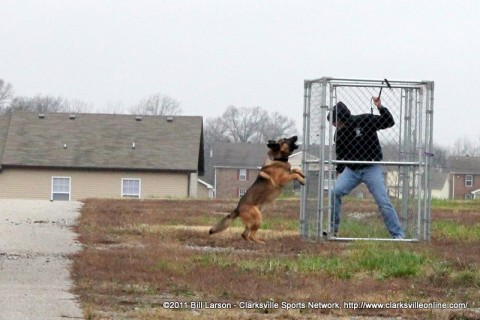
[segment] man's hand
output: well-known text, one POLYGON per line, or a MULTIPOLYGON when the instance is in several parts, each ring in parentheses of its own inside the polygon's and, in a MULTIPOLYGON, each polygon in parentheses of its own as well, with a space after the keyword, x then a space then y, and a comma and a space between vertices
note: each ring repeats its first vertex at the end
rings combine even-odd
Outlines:
POLYGON ((381 99, 380 97, 376 97, 372 96, 373 101, 376 107, 379 109, 382 107, 381 103, 381 99))

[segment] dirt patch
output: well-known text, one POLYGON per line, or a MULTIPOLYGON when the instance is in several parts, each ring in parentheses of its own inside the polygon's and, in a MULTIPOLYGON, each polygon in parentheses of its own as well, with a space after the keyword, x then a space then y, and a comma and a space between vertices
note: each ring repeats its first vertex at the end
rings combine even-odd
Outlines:
MULTIPOLYGON (((238 224, 219 234, 208 236, 208 229, 220 218, 218 212, 224 212, 235 205, 235 201, 118 201, 88 200, 84 205, 77 229, 86 248, 75 255, 74 271, 77 294, 81 297, 86 315, 94 319, 112 318, 159 319, 294 319, 338 318, 373 319, 379 318, 434 319, 461 319, 475 315, 480 299, 480 274, 477 269, 480 262, 480 237, 470 236, 468 243, 458 238, 449 229, 433 234, 432 241, 427 243, 305 242, 298 234, 299 201, 277 201, 275 205, 265 210, 264 227, 258 234, 268 242, 264 246, 247 242, 240 237, 242 226, 238 224), (390 302, 463 303, 458 309, 385 307, 390 302), (230 304, 231 308, 211 308, 194 302, 230 304), (250 308, 245 306, 242 302, 257 302, 250 308), (384 308, 379 306, 374 303, 384 303, 384 308), (278 306, 265 303, 274 301, 278 306)), ((374 204, 363 203, 345 207, 363 222, 380 223, 377 219, 368 219, 374 211, 374 204)), ((469 218, 472 224, 480 223, 480 217, 469 218)))

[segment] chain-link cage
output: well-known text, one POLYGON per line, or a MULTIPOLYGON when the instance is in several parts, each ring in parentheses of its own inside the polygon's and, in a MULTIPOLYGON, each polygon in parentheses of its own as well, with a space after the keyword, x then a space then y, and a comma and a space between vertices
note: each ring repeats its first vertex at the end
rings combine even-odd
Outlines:
MULTIPOLYGON (((300 225, 300 232, 305 239, 316 240, 354 240, 358 239, 391 240, 379 212, 380 209, 364 184, 360 185, 343 198, 340 233, 336 234, 330 222, 334 203, 331 196, 337 177, 336 167, 345 166, 355 169, 380 164, 383 171, 384 181, 390 201, 395 209, 406 237, 403 241, 430 240, 430 207, 431 199, 430 176, 430 159, 432 155, 433 95, 434 83, 430 81, 400 81, 337 79, 325 77, 317 80, 305 81, 303 139, 303 167, 306 177, 306 184, 302 190, 300 225), (342 147, 335 143, 341 139, 336 139, 338 124, 342 119, 340 108, 332 108, 341 101, 357 119, 366 119, 362 125, 376 131, 383 158, 379 157, 378 144, 372 143, 360 145, 344 143, 342 147), (374 104, 372 97, 377 97, 381 93, 381 105, 387 109, 381 112, 374 104), (366 114, 378 117, 364 116, 366 114)), ((364 134, 359 130, 347 130, 352 134, 341 141, 354 141, 356 136, 364 134)))

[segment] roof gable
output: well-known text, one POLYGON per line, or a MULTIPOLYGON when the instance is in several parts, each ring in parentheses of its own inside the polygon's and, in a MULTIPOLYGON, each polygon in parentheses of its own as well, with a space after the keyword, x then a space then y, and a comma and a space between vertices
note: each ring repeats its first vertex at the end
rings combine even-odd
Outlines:
POLYGON ((2 166, 60 167, 71 168, 151 170, 203 171, 203 117, 177 116, 173 117, 159 116, 145 116, 101 114, 79 114, 71 115, 63 113, 46 114, 42 117, 35 113, 12 113, 6 138, 2 161, 2 166))

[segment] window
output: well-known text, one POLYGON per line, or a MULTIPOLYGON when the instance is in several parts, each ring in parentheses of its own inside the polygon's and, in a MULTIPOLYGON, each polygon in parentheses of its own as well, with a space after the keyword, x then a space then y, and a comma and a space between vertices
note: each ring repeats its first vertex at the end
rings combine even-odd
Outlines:
POLYGON ((465 194, 464 198, 466 199, 464 200, 469 200, 474 198, 472 194, 468 193, 470 194, 465 194))
POLYGON ((52 177, 52 189, 51 200, 58 201, 70 201, 71 182, 71 178, 69 177, 52 177))
POLYGON ((238 177, 240 181, 246 181, 247 179, 247 169, 239 169, 238 177))
POLYGON ((242 188, 240 188, 239 191, 239 197, 241 197, 246 193, 246 189, 242 188))
POLYGON ((473 175, 466 175, 465 178, 465 187, 472 187, 473 185, 473 175))
POLYGON ((122 197, 133 198, 140 198, 141 183, 141 179, 129 178, 123 178, 122 181, 122 197))

